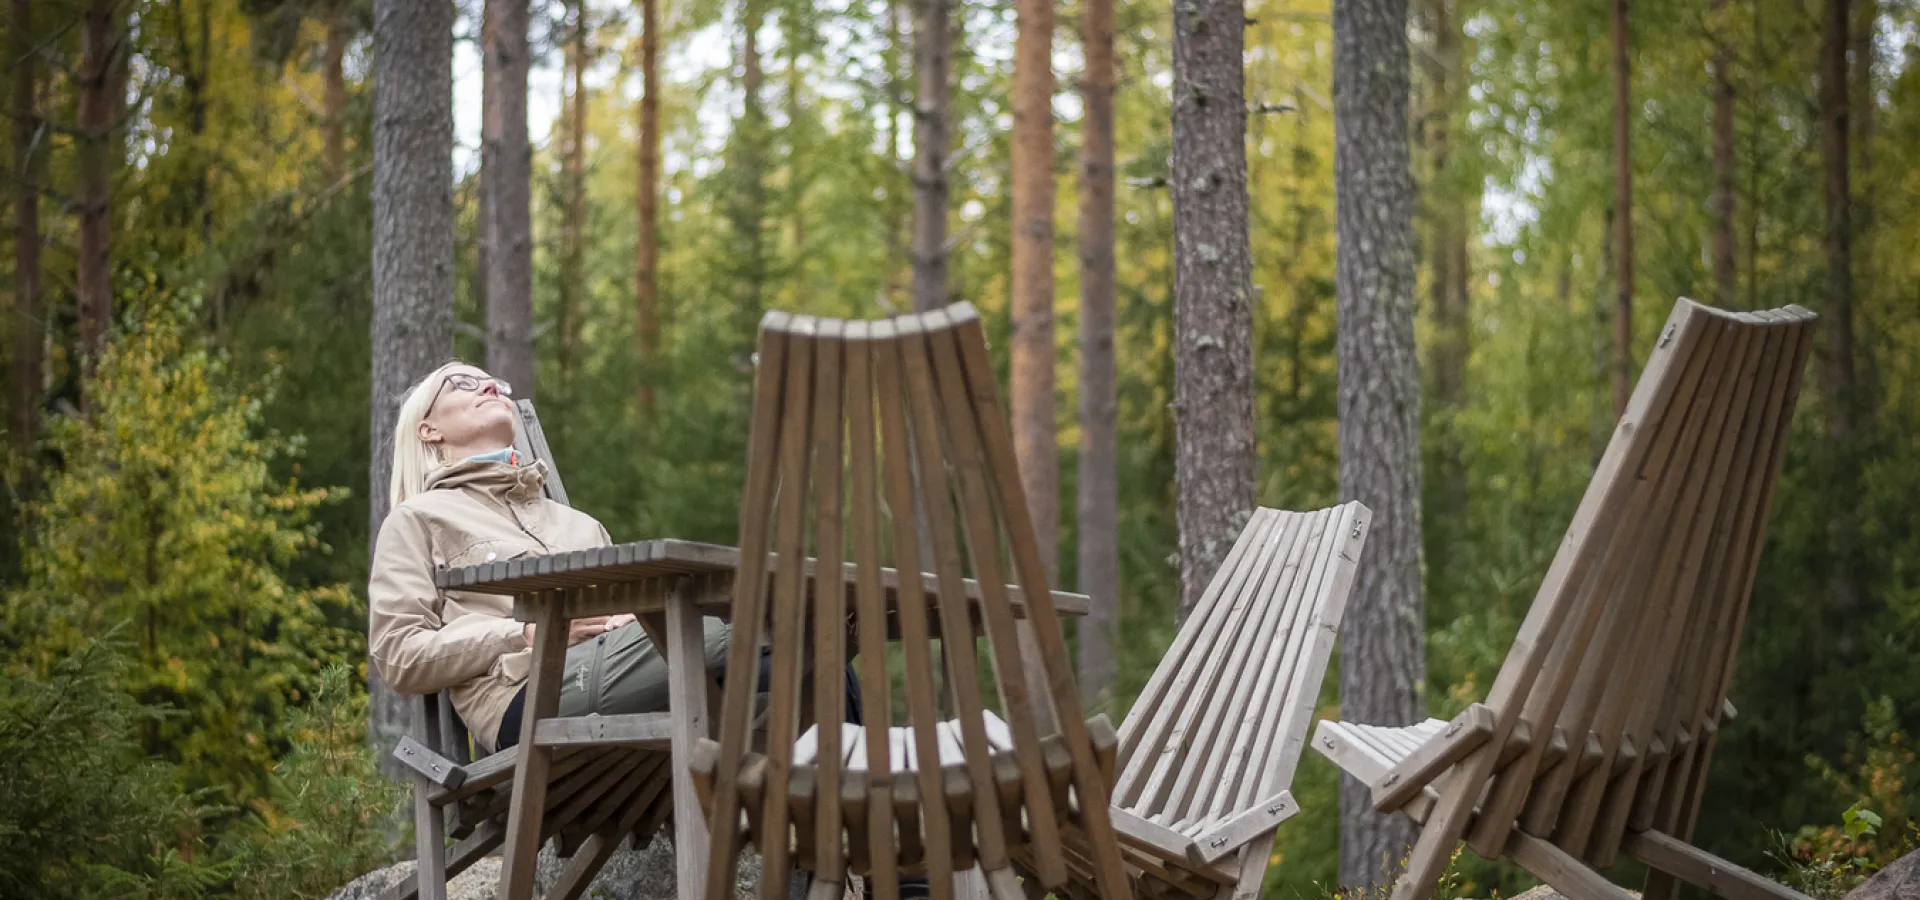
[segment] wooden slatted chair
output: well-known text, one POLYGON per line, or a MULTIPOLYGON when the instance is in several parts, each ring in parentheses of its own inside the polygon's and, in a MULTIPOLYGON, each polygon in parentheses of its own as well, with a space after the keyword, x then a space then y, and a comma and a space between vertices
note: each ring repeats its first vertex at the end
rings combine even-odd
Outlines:
MULTIPOLYGON (((410 698, 414 732, 403 738, 392 754, 413 774, 417 872, 387 890, 387 900, 445 900, 447 881, 501 847, 505 839, 517 753, 515 747, 495 754, 473 739, 453 707, 450 690, 410 698), (445 844, 447 836, 458 841, 450 852, 445 844)), ((556 760, 549 775, 542 838, 560 836, 560 855, 573 859, 562 880, 549 892, 549 900, 572 900, 583 892, 626 834, 633 833, 643 841, 662 826, 672 811, 669 755, 663 742, 657 746, 630 744, 570 749, 556 760)), ((569 501, 531 400, 519 400, 514 449, 525 459, 545 461, 548 469, 544 490, 546 497, 563 504, 569 501)))
POLYGON ((1109 808, 1108 788, 1114 736, 1104 717, 1083 721, 1063 630, 1049 593, 977 312, 968 304, 870 324, 768 313, 761 328, 741 517, 741 557, 733 610, 733 640, 717 741, 702 740, 691 766, 712 831, 706 897, 723 900, 743 838, 756 844, 762 856, 761 898, 785 898, 791 866, 811 871, 814 897, 837 897, 851 875, 868 876, 881 900, 896 898, 901 874, 925 874, 935 898, 952 897, 954 873, 977 868, 995 897, 1023 897, 1012 857, 1030 853, 1039 885, 1060 890, 1068 884, 1067 832, 1084 833, 1098 892, 1109 899, 1130 897, 1109 808), (750 747, 754 678, 763 631, 771 647, 765 752, 750 747), (848 740, 842 667, 857 651, 865 740, 848 740), (906 722, 895 732, 890 663, 904 668, 906 722), (896 607, 888 610, 881 568, 890 561, 899 574, 896 607), (936 696, 936 659, 941 661, 951 715, 942 715, 936 696), (963 578, 970 571, 979 584, 977 603, 964 602, 963 578), (807 591, 804 559, 817 557, 815 590, 807 591), (1019 621, 1009 595, 1016 584, 1028 603, 1019 621), (936 592, 923 589, 922 571, 932 571, 936 592), (921 560, 922 528, 933 559, 921 560))
MULTIPOLYGON (((1300 809, 1289 791, 1366 536, 1370 513, 1362 504, 1354 502, 1310 513, 1257 509, 1120 728, 1114 816, 1128 866, 1141 895, 1203 898, 1258 897, 1265 876, 1274 829, 1300 809)), ((1091 886, 1080 876, 1074 885, 1082 894, 1091 886)))
POLYGON ((1433 720, 1404 729, 1323 722, 1314 746, 1371 788, 1377 809, 1402 811, 1425 826, 1394 892, 1395 900, 1428 900, 1459 838, 1485 858, 1509 857, 1563 893, 1581 900, 1624 900, 1631 895, 1597 874, 1623 851, 1650 865, 1647 900, 1672 900, 1676 877, 1730 899, 1804 900, 1801 895, 1689 845, 1718 729, 1732 711, 1725 701, 1815 316, 1800 307, 1753 313, 1724 312, 1681 299, 1663 331, 1487 700, 1447 723, 1433 720))

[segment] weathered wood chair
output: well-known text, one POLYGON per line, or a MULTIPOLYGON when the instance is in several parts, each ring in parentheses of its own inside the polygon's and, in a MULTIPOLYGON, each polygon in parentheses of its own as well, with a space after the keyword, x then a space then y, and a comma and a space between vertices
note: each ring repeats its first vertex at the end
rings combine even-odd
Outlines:
POLYGON ((1371 788, 1377 809, 1404 812, 1425 826, 1394 892, 1395 900, 1428 900, 1460 837, 1483 858, 1509 857, 1560 891, 1579 900, 1623 900, 1630 896, 1597 873, 1624 851, 1649 865, 1648 900, 1672 900, 1676 877, 1736 900, 1803 900, 1797 893, 1689 845, 1718 728, 1732 711, 1725 700, 1815 317, 1799 307, 1753 313, 1723 312, 1681 299, 1663 331, 1487 700, 1448 722, 1433 720, 1403 729, 1323 722, 1314 746, 1371 788))
MULTIPOLYGON (((1311 513, 1257 509, 1120 727, 1114 818, 1137 890, 1147 896, 1218 898, 1259 896, 1276 827, 1300 810, 1289 791, 1366 536, 1370 514, 1362 504, 1352 502, 1311 513)), ((1083 893, 1090 887, 1077 867, 1075 889, 1083 893)))
MULTIPOLYGON (((517 747, 494 754, 474 740, 452 706, 450 691, 410 697, 414 733, 403 738, 392 754, 412 772, 418 864, 415 874, 387 890, 388 900, 445 900, 446 881, 500 848, 506 837, 517 747), (450 853, 445 842, 448 836, 458 840, 450 853)), ((671 813, 670 770, 665 741, 648 744, 625 744, 572 748, 557 759, 550 770, 542 838, 559 835, 561 856, 573 859, 561 882, 549 893, 550 900, 573 900, 583 892, 628 832, 644 840, 658 830, 671 813)), ((564 504, 569 501, 531 400, 520 400, 514 448, 524 459, 545 461, 548 470, 544 491, 548 498, 564 504)))
POLYGON ((762 323, 741 517, 741 556, 719 741, 700 741, 691 764, 712 831, 706 897, 723 899, 744 837, 762 854, 761 897, 784 898, 791 866, 810 870, 815 897, 837 897, 849 875, 868 875, 882 900, 897 897, 900 874, 926 874, 934 898, 952 897, 954 873, 978 868, 995 897, 1023 897, 1013 856, 1029 855, 1039 884, 1061 890, 1069 883, 1068 835, 1082 832, 1098 891, 1106 898, 1130 897, 1109 807, 1108 786, 1115 737, 1103 716, 1083 722, 1064 635, 1049 591, 976 311, 962 303, 945 310, 868 324, 770 313, 762 323), (771 659, 765 750, 756 753, 750 742, 757 649, 770 618, 771 659), (864 720, 851 730, 841 668, 856 651, 864 720), (890 664, 904 669, 906 728, 895 730, 890 664), (895 609, 887 609, 882 569, 889 561, 900 574, 895 609), (942 715, 936 699, 935 662, 941 660, 952 716, 942 715), (1017 620, 1009 591, 1017 584, 1027 601, 1025 620, 1017 620), (966 603, 962 581, 969 569, 979 585, 977 603, 966 603), (816 557, 816 588, 809 593, 803 560, 816 557), (937 593, 923 589, 922 568, 932 571, 937 593), (983 693, 998 697, 1000 715, 990 715, 983 693), (922 528, 933 559, 922 567, 922 528), (772 569, 773 591, 760 589, 772 569))

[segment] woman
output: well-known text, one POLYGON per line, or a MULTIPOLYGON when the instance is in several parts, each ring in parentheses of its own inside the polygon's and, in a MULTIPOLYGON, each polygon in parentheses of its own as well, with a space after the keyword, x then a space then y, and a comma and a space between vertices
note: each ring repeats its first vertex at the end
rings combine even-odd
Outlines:
MULTIPOLYGON (((508 385, 474 366, 455 362, 442 366, 410 390, 397 415, 390 495, 392 509, 379 530, 369 584, 371 657, 388 683, 403 694, 423 694, 451 688, 454 707, 479 742, 496 749, 518 743, 533 626, 514 621, 511 597, 437 589, 434 571, 520 557, 585 549, 612 543, 605 528, 591 516, 544 497, 545 462, 520 460, 513 450, 515 410, 508 385)), ((630 614, 573 620, 559 710, 565 716, 662 711, 667 707, 666 664, 630 614)), ((716 619, 705 620, 708 670, 718 675, 724 669, 729 631, 716 619)))
MULTIPOLYGON (((498 750, 519 742, 534 625, 514 621, 511 597, 437 589, 434 571, 529 555, 572 551, 611 544, 607 530, 589 515, 544 497, 545 463, 521 461, 513 450, 515 410, 508 385, 476 367, 457 362, 444 365, 413 387, 400 407, 395 428, 390 511, 379 531, 369 584, 371 657, 390 685, 403 694, 423 694, 451 688, 454 707, 478 742, 498 750)), ((666 666, 632 615, 573 619, 559 705, 560 716, 662 711, 668 707, 666 666)), ((718 679, 724 675, 730 632, 718 619, 704 619, 707 667, 718 679)), ((848 668, 846 680, 848 721, 859 723, 859 685, 848 668)), ((908 878, 901 883, 902 900, 928 896, 925 880, 908 878)), ((765 692, 770 667, 763 649, 758 689, 765 692)))

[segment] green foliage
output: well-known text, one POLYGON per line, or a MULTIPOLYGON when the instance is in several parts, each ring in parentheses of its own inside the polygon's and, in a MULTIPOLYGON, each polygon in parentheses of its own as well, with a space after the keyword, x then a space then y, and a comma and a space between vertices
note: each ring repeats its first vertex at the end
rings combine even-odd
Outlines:
POLYGON ((1833 798, 1854 800, 1840 815, 1840 824, 1806 824, 1791 836, 1778 835, 1771 855, 1784 865, 1792 885, 1819 900, 1841 897, 1889 863, 1920 847, 1920 808, 1915 807, 1910 787, 1920 773, 1909 737, 1902 730, 1892 701, 1884 696, 1869 704, 1862 732, 1848 739, 1848 749, 1839 767, 1813 755, 1805 763, 1833 798))
POLYGON ((290 585, 282 571, 302 555, 325 550, 307 520, 312 510, 338 497, 339 489, 306 489, 270 477, 269 461, 298 450, 297 442, 256 435, 261 399, 226 386, 223 363, 188 337, 186 311, 160 309, 113 343, 88 386, 91 410, 53 423, 48 444, 64 463, 35 507, 25 555, 26 583, 10 596, 7 631, 20 642, 14 666, 26 674, 47 672, 54 660, 125 621, 135 661, 117 685, 136 701, 172 713, 141 722, 138 739, 146 752, 181 764, 180 776, 187 789, 216 788, 241 807, 257 797, 267 770, 286 739, 282 724, 285 708, 312 689, 318 661, 346 658, 355 634, 327 625, 327 611, 351 604, 344 587, 290 585))
POLYGON ((51 659, 42 675, 0 673, 0 789, 7 801, 0 804, 0 897, 191 897, 221 877, 220 869, 191 861, 197 848, 191 838, 206 811, 199 797, 179 792, 170 766, 145 754, 137 737, 142 727, 167 713, 137 704, 123 687, 133 670, 125 656, 124 629, 115 628, 51 659))
POLYGON ((391 824, 396 809, 408 796, 404 786, 381 776, 365 739, 366 699, 349 668, 337 665, 327 667, 309 705, 290 712, 286 730, 294 747, 274 768, 270 801, 258 832, 237 855, 233 891, 240 898, 324 898, 350 880, 385 863, 392 857, 391 824))

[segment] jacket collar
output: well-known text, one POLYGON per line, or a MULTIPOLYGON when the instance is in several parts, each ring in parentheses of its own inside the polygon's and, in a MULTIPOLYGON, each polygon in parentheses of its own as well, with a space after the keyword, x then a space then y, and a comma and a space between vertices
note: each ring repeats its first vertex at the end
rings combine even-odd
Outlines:
POLYGON ((539 497, 543 489, 547 470, 544 461, 536 460, 529 464, 518 466, 496 461, 468 459, 434 469, 428 476, 425 490, 467 488, 518 502, 528 502, 539 497))

